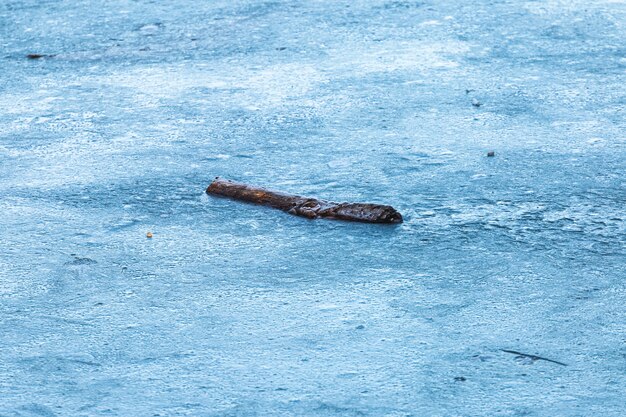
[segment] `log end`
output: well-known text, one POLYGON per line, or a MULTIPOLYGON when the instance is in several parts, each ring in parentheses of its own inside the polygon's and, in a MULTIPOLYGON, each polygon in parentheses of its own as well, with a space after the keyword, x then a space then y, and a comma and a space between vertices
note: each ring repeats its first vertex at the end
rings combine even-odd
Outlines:
POLYGON ((398 224, 403 222, 403 218, 400 212, 399 212, 392 207, 391 206, 387 206, 387 208, 382 215, 380 219, 381 219, 380 223, 387 223, 398 224))
POLYGON ((374 204, 358 203, 343 203, 325 210, 324 214, 328 217, 352 221, 393 224, 403 223, 403 218, 401 214, 391 206, 374 204))
POLYGON ((211 194, 213 190, 217 187, 218 181, 219 183, 220 177, 218 176, 214 178, 214 179, 209 185, 206 190, 206 191, 207 194, 211 194))

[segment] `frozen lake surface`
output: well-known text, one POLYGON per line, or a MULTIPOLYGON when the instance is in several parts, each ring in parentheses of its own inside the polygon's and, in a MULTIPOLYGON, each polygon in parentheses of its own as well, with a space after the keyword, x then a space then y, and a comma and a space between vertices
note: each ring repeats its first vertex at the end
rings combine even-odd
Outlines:
POLYGON ((339 1, 292 1, 2 0, 0 14, 0 416, 626 416, 626 4, 621 0, 339 1), (208 197, 202 192, 215 176, 326 199, 391 204, 406 216, 403 225, 389 226, 306 220, 274 210, 208 197), (503 350, 539 356, 560 364, 503 350))

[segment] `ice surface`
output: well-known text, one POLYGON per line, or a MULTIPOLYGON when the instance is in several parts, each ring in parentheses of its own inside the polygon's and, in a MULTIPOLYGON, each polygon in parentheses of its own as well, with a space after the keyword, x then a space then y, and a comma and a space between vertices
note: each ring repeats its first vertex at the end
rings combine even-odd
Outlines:
POLYGON ((626 416, 626 90, 626 4, 622 1, 276 1, 4 0, 0 8, 0 416, 553 416, 626 416), (339 201, 366 201, 393 205, 405 215, 405 224, 394 227, 301 219, 274 210, 208 197, 202 193, 215 175, 286 191, 339 201), (502 351, 506 349, 563 362, 566 366, 502 351))

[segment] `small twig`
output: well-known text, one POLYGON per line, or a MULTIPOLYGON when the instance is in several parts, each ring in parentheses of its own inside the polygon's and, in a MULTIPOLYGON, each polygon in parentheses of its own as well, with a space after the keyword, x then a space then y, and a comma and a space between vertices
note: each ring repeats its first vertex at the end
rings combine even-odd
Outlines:
POLYGON ((567 364, 554 360, 539 356, 530 354, 528 354, 512 350, 502 349, 500 350, 507 353, 509 353, 514 354, 520 356, 529 358, 534 361, 539 360, 541 360, 553 363, 564 366, 568 366, 567 364))

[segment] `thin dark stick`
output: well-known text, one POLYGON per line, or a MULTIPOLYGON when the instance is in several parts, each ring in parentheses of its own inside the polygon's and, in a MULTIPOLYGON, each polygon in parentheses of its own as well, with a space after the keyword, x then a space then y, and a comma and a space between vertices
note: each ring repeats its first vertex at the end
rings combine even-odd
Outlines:
POLYGON ((229 198, 272 207, 285 211, 291 214, 306 217, 311 219, 320 218, 337 219, 341 220, 376 223, 402 223, 402 215, 391 206, 365 203, 338 203, 279 192, 222 179, 218 177, 209 186, 206 191, 207 194, 217 195, 229 198))
POLYGON ((500 350, 507 353, 509 353, 514 354, 532 359, 533 361, 540 360, 541 360, 553 363, 564 366, 568 366, 567 364, 554 360, 539 356, 530 354, 528 354, 512 350, 502 349, 500 350))

